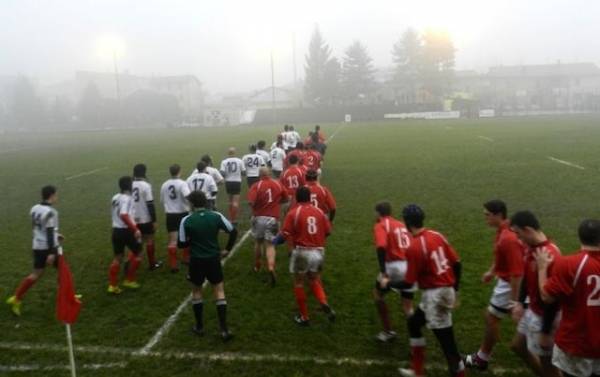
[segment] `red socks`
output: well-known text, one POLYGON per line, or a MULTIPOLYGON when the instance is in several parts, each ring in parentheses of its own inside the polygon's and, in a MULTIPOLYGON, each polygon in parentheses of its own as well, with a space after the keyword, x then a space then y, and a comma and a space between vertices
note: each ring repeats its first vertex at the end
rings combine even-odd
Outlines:
POLYGON ((327 305, 327 298, 321 282, 320 279, 315 279, 310 282, 310 286, 314 296, 321 305, 327 305))
POLYGON ((380 318, 382 322, 384 331, 388 332, 391 331, 391 323, 389 317, 388 307, 383 299, 375 301, 376 305, 380 318))
POLYGON ((229 207, 229 218, 231 222, 236 222, 238 213, 238 205, 230 204, 229 207))
POLYGON ((411 354, 411 367, 413 371, 414 371, 416 375, 424 375, 425 348, 425 338, 410 338, 411 354))
POLYGON ((109 269, 109 284, 112 286, 117 286, 118 284, 118 276, 120 268, 120 264, 116 261, 113 261, 110 266, 109 269))
POLYGON ((308 320, 308 310, 307 306, 306 301, 307 298, 303 287, 301 286, 295 286, 294 288, 294 292, 299 310, 303 320, 308 320))
POLYGON ((169 264, 171 269, 176 269, 177 267, 177 250, 176 246, 168 246, 168 254, 169 264))
POLYGON ((190 259, 190 248, 188 247, 184 249, 183 250, 183 255, 182 259, 184 262, 185 263, 189 263, 190 259))
POLYGON ((31 278, 29 276, 25 278, 24 278, 18 287, 15 292, 16 300, 20 301, 27 291, 35 284, 36 280, 31 278))
POLYGON ((138 268, 140 264, 140 258, 136 256, 132 253, 130 253, 128 258, 129 266, 126 276, 128 281, 135 281, 136 279, 136 273, 138 268))
POLYGON ((146 244, 146 249, 149 265, 151 267, 153 267, 156 263, 155 250, 155 246, 154 241, 148 241, 146 244))

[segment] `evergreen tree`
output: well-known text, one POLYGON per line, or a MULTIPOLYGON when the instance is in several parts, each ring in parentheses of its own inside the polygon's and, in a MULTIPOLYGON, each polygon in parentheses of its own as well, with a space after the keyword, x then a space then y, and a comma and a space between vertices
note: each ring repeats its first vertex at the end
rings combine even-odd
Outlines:
POLYGON ((346 49, 343 61, 342 74, 342 85, 344 92, 344 97, 351 102, 364 100, 370 96, 375 90, 374 70, 371 58, 365 46, 358 41, 356 41, 346 49))

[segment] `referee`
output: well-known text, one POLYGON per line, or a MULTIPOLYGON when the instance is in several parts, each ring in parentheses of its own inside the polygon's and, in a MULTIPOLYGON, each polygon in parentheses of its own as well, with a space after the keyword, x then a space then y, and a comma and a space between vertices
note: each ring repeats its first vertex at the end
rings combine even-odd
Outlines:
POLYGON ((182 220, 179 231, 179 248, 191 247, 191 256, 189 266, 189 279, 193 285, 192 292, 192 305, 196 321, 192 331, 201 337, 204 333, 203 326, 203 307, 202 286, 207 279, 213 288, 223 342, 230 340, 233 336, 228 329, 226 321, 227 304, 224 291, 224 280, 221 263, 221 258, 226 257, 231 250, 237 238, 237 231, 227 219, 218 212, 206 209, 207 199, 204 193, 200 191, 194 191, 187 197, 193 207, 193 211, 182 220), (223 251, 219 248, 218 237, 219 229, 229 234, 228 243, 223 251))

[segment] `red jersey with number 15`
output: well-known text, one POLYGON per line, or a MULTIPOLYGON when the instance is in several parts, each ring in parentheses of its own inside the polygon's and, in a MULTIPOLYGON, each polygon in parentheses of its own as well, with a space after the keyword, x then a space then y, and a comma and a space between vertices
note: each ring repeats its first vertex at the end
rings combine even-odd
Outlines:
POLYGON ((319 209, 308 203, 299 203, 287 213, 282 230, 282 234, 287 240, 291 241, 294 246, 309 247, 324 247, 326 243, 326 237, 331 233, 331 225, 326 215, 319 209))
POLYGON ((406 249, 410 246, 411 237, 407 229, 403 223, 390 216, 386 216, 379 219, 373 228, 375 248, 384 248, 386 250, 385 261, 389 262, 397 260, 406 260, 406 249))
POLYGON ((558 257, 555 261, 552 276, 548 279, 544 288, 549 295, 558 299, 560 303, 562 314, 561 320, 555 338, 556 345, 562 350, 570 355, 583 358, 600 359, 600 252, 581 250, 578 253, 564 257, 558 257))
POLYGON ((285 169, 280 178, 281 182, 290 196, 295 197, 295 192, 298 187, 305 185, 305 170, 301 167, 297 165, 293 165, 285 169))
MULTIPOLYGON (((548 239, 540 244, 528 248, 525 255, 525 271, 524 278, 526 281, 527 294, 529 298, 529 309, 538 315, 543 316, 544 309, 539 290, 538 275, 537 263, 535 258, 537 254, 537 252, 544 249, 548 251, 555 259, 561 255, 559 248, 548 239)), ((551 263, 548 268, 548 276, 551 277, 554 263, 551 263)))
POLYGON ((252 203, 253 216, 262 216, 273 217, 279 220, 280 214, 280 204, 288 199, 288 196, 286 191, 280 182, 269 177, 262 177, 260 180, 252 185, 247 195, 248 201, 252 203))
POLYGON ((455 283, 455 276, 452 267, 459 259, 458 255, 442 234, 428 229, 424 229, 419 234, 414 235, 407 253, 408 258, 408 269, 405 281, 408 283, 413 283, 417 282, 420 289, 429 289, 443 287, 452 287, 455 283))

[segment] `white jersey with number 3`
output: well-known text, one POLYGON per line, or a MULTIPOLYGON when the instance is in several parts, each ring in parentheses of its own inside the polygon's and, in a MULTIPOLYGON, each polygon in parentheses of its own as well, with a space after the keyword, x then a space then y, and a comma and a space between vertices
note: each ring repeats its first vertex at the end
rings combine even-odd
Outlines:
POLYGON ((186 181, 190 190, 193 191, 201 191, 205 193, 207 199, 214 199, 213 193, 216 193, 218 190, 217 186, 213 178, 209 174, 203 173, 197 173, 191 175, 186 181))
POLYGON ((189 204, 186 198, 191 192, 187 183, 183 180, 179 178, 171 178, 162 184, 160 194, 160 200, 163 204, 165 213, 172 214, 176 214, 189 212, 190 209, 189 204))
POLYGON ((127 224, 121 219, 121 215, 127 214, 133 220, 135 216, 134 211, 134 204, 132 196, 120 193, 113 196, 112 201, 112 227, 121 229, 128 228, 127 224))
POLYGON ((245 171, 245 167, 242 160, 236 157, 231 157, 224 159, 221 163, 220 167, 220 171, 223 175, 226 182, 241 182, 242 179, 242 175, 245 171))
POLYGON ((53 207, 48 204, 37 204, 31 208, 30 215, 32 220, 33 234, 32 248, 35 250, 45 250, 49 248, 48 241, 48 229, 53 228, 54 230, 52 237, 54 246, 58 246, 58 212, 53 207))
POLYGON ((143 180, 134 180, 132 184, 132 194, 134 205, 134 214, 135 212, 134 222, 137 224, 143 224, 150 223, 152 220, 147 206, 147 202, 153 201, 153 197, 151 185, 147 181, 143 180))

